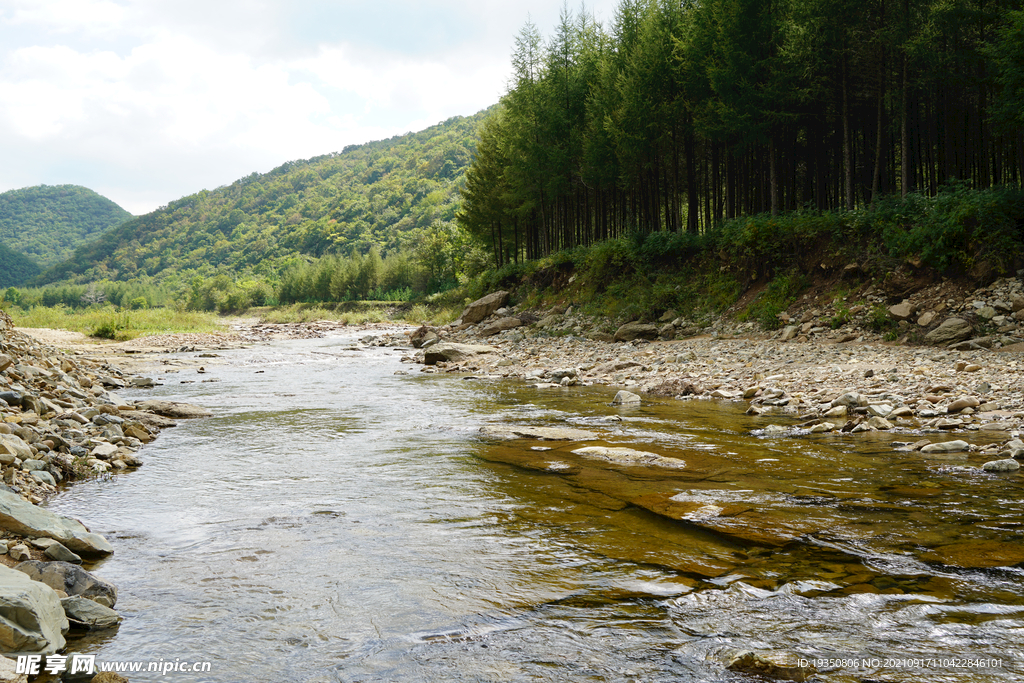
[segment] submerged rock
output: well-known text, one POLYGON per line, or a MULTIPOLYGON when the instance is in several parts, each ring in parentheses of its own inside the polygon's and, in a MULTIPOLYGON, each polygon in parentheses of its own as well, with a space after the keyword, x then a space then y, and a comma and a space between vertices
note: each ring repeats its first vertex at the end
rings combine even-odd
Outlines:
POLYGON ((801 665, 799 657, 791 653, 779 652, 759 653, 747 650, 737 653, 730 657, 726 667, 731 671, 746 673, 773 679, 802 682, 807 680, 818 671, 811 665, 801 665))
POLYGON ((680 459, 667 457, 654 453, 622 447, 589 446, 573 450, 573 453, 587 457, 597 458, 615 463, 633 465, 653 465, 665 467, 682 468, 686 466, 686 462, 680 459))
POLYGON ((481 428, 480 432, 488 436, 509 439, 525 438, 530 439, 579 441, 590 440, 599 437, 596 433, 590 431, 572 428, 554 427, 545 427, 522 425, 509 426, 505 425, 488 425, 481 428))

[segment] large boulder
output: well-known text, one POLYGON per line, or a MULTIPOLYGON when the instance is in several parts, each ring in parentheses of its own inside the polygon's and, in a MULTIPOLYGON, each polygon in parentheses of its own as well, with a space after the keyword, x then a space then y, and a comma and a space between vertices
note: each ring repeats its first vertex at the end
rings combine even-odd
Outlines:
POLYGON ((208 417, 211 415, 210 411, 202 407, 186 403, 161 400, 147 400, 135 405, 138 410, 151 412, 164 417, 182 419, 208 417))
POLYGON ((950 318, 946 320, 935 329, 928 333, 925 338, 929 344, 938 345, 944 345, 965 340, 973 334, 973 330, 969 322, 961 318, 950 318))
POLYGON ((433 365, 439 362, 460 362, 473 356, 496 352, 497 348, 486 345, 473 345, 450 343, 438 343, 428 348, 424 353, 424 365, 433 365))
POLYGON ((49 562, 30 560, 16 565, 15 569, 27 575, 31 579, 45 584, 56 591, 62 591, 69 596, 76 596, 88 599, 111 608, 117 603, 117 588, 74 564, 59 561, 49 562))
POLYGON ((0 565, 0 649, 5 655, 12 656, 33 654, 48 655, 63 649, 66 643, 62 633, 68 630, 69 624, 57 594, 52 588, 33 580, 23 573, 0 565))
POLYGON ((659 334, 659 330, 658 326, 653 324, 634 321, 623 325, 617 330, 614 336, 614 340, 620 342, 627 341, 632 341, 638 338, 652 340, 657 339, 659 334))
POLYGON ((506 291, 496 291, 469 304, 462 313, 461 318, 463 324, 475 324, 485 319, 507 303, 510 294, 506 291))
POLYGON ((58 515, 29 503, 13 492, 0 490, 0 528, 22 536, 51 538, 60 542, 77 553, 89 555, 108 555, 113 553, 113 547, 101 535, 92 533, 79 521, 58 515))

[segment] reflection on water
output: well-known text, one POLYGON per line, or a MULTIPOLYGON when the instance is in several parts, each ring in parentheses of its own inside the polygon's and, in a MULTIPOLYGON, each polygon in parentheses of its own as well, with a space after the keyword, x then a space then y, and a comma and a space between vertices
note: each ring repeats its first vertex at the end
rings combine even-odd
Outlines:
POLYGON ((399 352, 387 349, 351 350, 353 340, 328 338, 227 353, 231 364, 206 368, 217 382, 185 384, 173 373, 152 394, 211 406, 216 416, 168 430, 141 454, 147 464, 135 474, 77 485, 50 507, 82 518, 113 542, 118 552, 94 570, 118 586, 124 622, 117 634, 80 638, 72 647, 107 661, 205 660, 214 663, 207 681, 623 681, 748 681, 724 669, 723 659, 735 649, 784 650, 815 659, 995 657, 1002 669, 848 667, 822 672, 827 681, 1013 681, 1024 673, 1024 571, 1003 567, 1023 562, 1021 477, 979 475, 956 461, 893 451, 886 436, 751 437, 755 422, 730 405, 693 401, 612 408, 609 388, 536 390, 516 384, 464 381, 456 377, 397 376, 399 352), (484 440, 477 433, 482 424, 511 422, 582 427, 600 435, 588 445, 626 446, 686 461, 685 469, 632 467, 573 453, 582 443, 484 440))

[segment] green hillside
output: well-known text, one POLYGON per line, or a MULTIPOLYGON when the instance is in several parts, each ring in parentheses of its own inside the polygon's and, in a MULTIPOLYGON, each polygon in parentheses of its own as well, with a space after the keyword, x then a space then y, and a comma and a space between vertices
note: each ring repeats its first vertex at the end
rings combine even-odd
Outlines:
POLYGON ((70 258, 74 250, 83 243, 96 237, 108 229, 131 218, 131 214, 112 201, 86 188, 73 185, 48 186, 42 185, 0 193, 0 243, 31 258, 35 262, 45 267, 70 258))
POLYGON ((0 289, 12 286, 19 285, 37 275, 41 269, 34 261, 22 254, 13 250, 0 243, 0 289))
POLYGON ((456 117, 420 132, 346 148, 341 152, 285 164, 265 174, 253 174, 224 187, 187 196, 149 214, 129 220, 100 239, 79 247, 73 258, 50 269, 37 280, 41 283, 144 279, 185 282, 195 275, 260 276, 274 280, 286 266, 326 255, 365 254, 375 247, 384 256, 416 245, 432 230, 452 224, 459 207, 459 190, 475 150, 478 127, 487 112, 468 117, 456 117))

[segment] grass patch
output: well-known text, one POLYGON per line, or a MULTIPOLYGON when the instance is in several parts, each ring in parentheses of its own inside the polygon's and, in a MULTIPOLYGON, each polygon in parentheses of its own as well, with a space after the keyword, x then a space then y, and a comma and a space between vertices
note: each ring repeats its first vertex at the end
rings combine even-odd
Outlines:
POLYGON ((84 309, 71 309, 61 305, 51 307, 35 306, 26 309, 11 307, 7 310, 18 327, 61 329, 75 331, 92 336, 123 341, 145 336, 169 333, 201 333, 223 331, 223 326, 212 313, 176 310, 169 308, 156 308, 127 311, 113 306, 96 306, 84 309))
POLYGON ((808 286, 807 277, 796 271, 790 271, 774 278, 765 290, 738 315, 738 319, 742 322, 750 320, 757 321, 765 330, 773 330, 782 326, 778 315, 784 311, 795 301, 798 294, 808 286))

